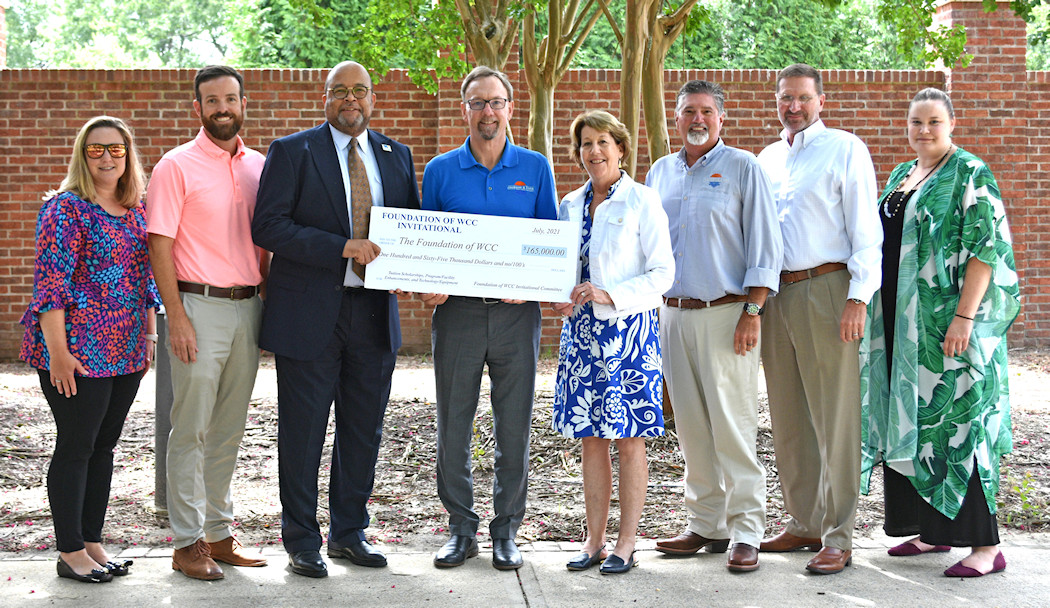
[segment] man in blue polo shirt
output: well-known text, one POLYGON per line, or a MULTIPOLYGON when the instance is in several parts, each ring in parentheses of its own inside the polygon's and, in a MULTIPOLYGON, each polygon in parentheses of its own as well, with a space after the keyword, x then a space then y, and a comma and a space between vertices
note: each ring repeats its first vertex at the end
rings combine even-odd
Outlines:
MULTIPOLYGON (((541 310, 536 302, 424 294, 423 302, 436 306, 431 325, 437 396, 437 484, 439 496, 449 515, 451 537, 433 558, 436 567, 453 567, 478 554, 477 533, 480 517, 474 512, 470 446, 483 369, 488 364, 496 446, 494 505, 495 516, 488 526, 493 544, 493 566, 501 570, 518 569, 523 561, 514 541, 526 504, 529 438, 540 333, 541 310)), ((507 125, 513 109, 512 86, 503 73, 481 65, 465 77, 461 87, 464 118, 471 132, 462 147, 436 157, 426 165, 423 181, 422 209, 430 210, 540 219, 557 219, 557 202, 551 167, 544 156, 507 142, 507 125)))

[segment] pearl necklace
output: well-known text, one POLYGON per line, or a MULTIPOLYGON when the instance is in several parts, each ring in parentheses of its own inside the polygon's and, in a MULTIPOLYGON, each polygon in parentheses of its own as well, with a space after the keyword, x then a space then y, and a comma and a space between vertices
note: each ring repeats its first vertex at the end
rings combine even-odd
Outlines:
POLYGON ((946 152, 934 166, 910 190, 904 193, 902 189, 904 184, 915 170, 918 166, 918 159, 908 172, 891 195, 887 197, 883 206, 883 213, 888 218, 894 217, 900 210, 903 205, 914 193, 941 165, 953 150, 954 145, 951 145, 946 152), (895 203, 891 212, 890 208, 890 202, 895 203))

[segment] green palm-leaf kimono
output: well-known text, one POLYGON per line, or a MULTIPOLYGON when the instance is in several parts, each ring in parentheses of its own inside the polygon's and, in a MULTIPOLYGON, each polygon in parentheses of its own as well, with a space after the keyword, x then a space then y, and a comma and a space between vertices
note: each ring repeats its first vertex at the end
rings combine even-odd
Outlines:
MULTIPOLYGON (((906 205, 898 274, 891 378, 887 370, 881 294, 876 293, 869 308, 869 328, 861 347, 863 493, 867 494, 872 468, 882 461, 909 478, 921 497, 952 520, 959 512, 975 462, 990 513, 996 512, 1000 456, 1012 450, 1005 334, 1021 308, 1010 234, 997 184, 989 168, 977 157, 959 148, 947 162, 906 205), (991 280, 976 315, 968 349, 958 357, 946 357, 941 347, 955 313, 968 262, 976 258, 992 268, 991 280)), ((883 199, 904 180, 915 161, 898 165, 891 174, 883 199)))

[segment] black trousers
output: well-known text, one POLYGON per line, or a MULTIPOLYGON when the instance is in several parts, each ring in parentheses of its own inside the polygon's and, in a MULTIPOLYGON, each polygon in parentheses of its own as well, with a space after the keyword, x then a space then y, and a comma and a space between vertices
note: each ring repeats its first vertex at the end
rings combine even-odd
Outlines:
POLYGON ((128 412, 135 398, 144 371, 121 376, 102 378, 76 377, 77 395, 67 398, 51 385, 49 370, 38 370, 42 390, 55 418, 57 430, 55 451, 48 472, 47 487, 54 525, 57 549, 62 553, 83 550, 85 542, 101 542, 104 519, 109 497, 113 465, 113 450, 119 438, 128 412))
POLYGON ((948 518, 921 498, 908 478, 884 465, 885 532, 889 536, 912 536, 918 534, 921 541, 928 544, 961 547, 992 546, 999 544, 996 515, 989 511, 975 465, 961 509, 954 520, 948 518))

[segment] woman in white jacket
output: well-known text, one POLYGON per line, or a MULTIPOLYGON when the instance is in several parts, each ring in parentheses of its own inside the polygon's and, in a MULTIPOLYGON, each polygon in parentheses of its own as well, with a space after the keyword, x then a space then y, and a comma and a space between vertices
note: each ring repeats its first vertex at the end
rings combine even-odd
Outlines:
POLYGON ((584 186, 562 199, 558 217, 581 225, 580 280, 571 293, 571 302, 553 304, 554 311, 567 316, 562 329, 553 416, 553 428, 567 437, 582 437, 584 487, 588 533, 582 552, 566 565, 571 570, 583 570, 603 561, 600 571, 604 574, 628 572, 636 563, 633 556, 637 529, 646 494, 648 475, 644 438, 663 435, 661 358, 657 312, 663 295, 670 287, 675 273, 667 219, 657 192, 632 180, 619 167, 630 144, 630 134, 613 115, 599 110, 578 115, 571 127, 571 154, 591 178, 584 186), (611 441, 616 440, 620 466, 620 528, 614 550, 609 555, 604 546, 612 487, 611 441))

